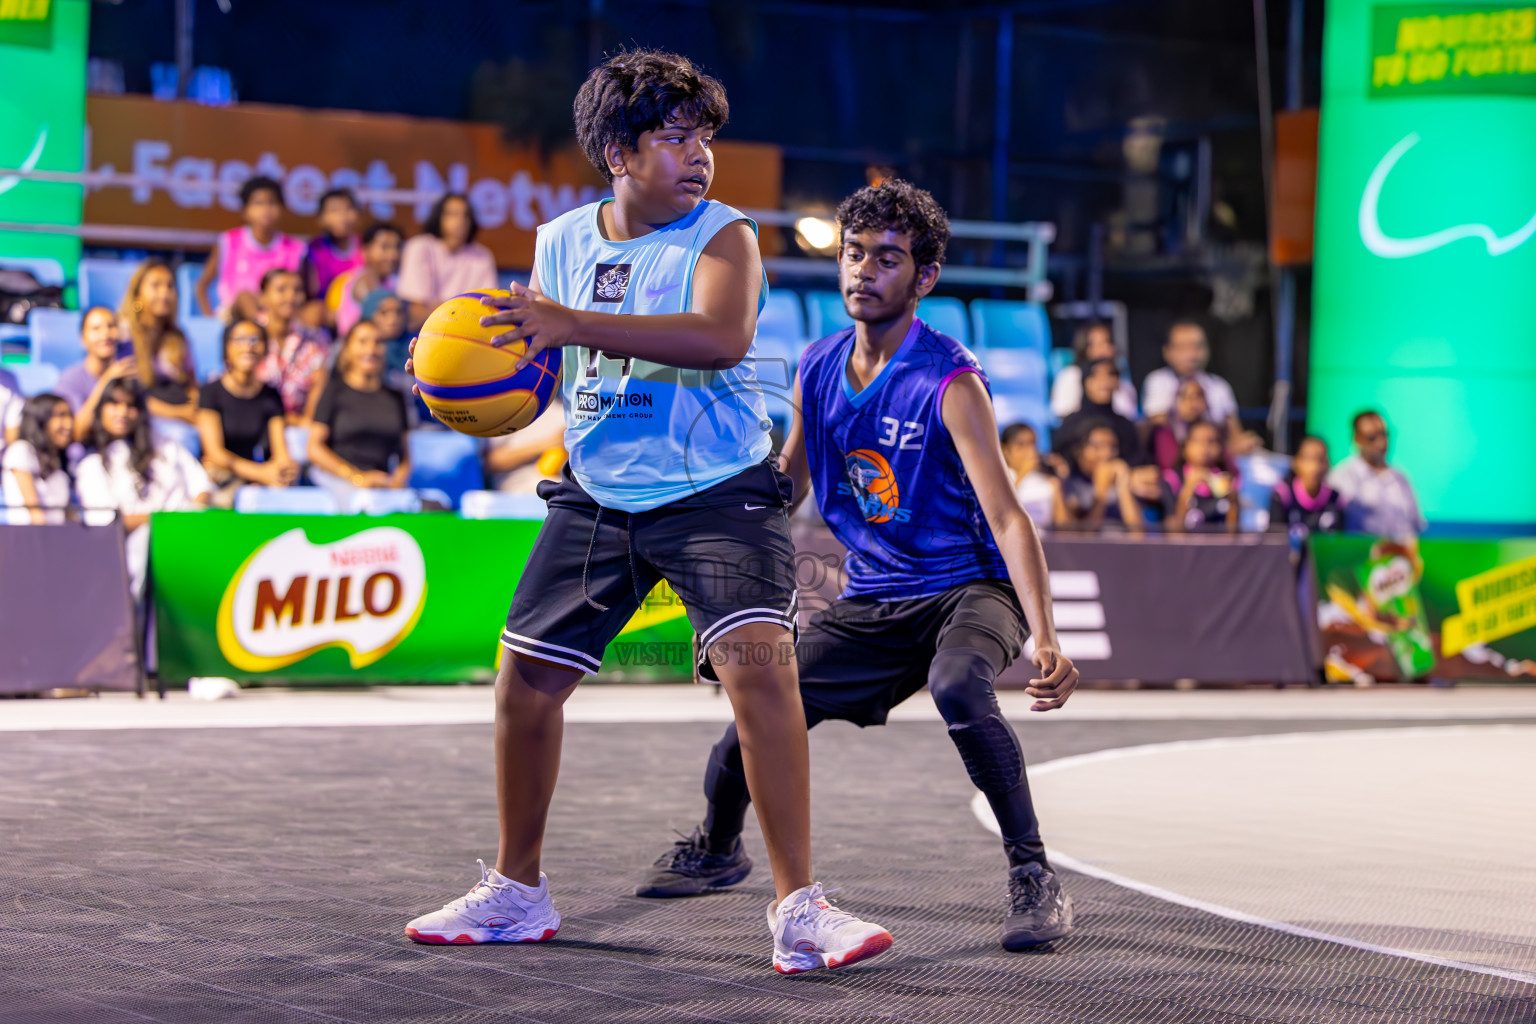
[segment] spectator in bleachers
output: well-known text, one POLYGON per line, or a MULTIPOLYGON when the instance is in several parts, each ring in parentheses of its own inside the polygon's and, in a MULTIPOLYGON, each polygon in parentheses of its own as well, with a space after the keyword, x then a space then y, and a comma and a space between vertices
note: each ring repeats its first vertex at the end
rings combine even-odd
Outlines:
POLYGON ((366 316, 360 308, 369 295, 380 289, 391 295, 397 283, 403 235, 395 225, 377 222, 363 232, 361 250, 363 259, 361 265, 339 275, 324 294, 327 310, 338 336, 344 337, 357 320, 366 316))
POLYGON ((1177 470, 1180 463, 1183 445, 1191 425, 1197 422, 1211 422, 1209 407, 1203 386, 1197 379, 1191 378, 1180 383, 1174 405, 1162 421, 1152 424, 1147 444, 1152 460, 1162 471, 1177 470))
POLYGON ((1309 532, 1343 531, 1345 519, 1343 496, 1326 482, 1330 464, 1327 444, 1320 438, 1309 435, 1302 438, 1292 462, 1291 473, 1274 487, 1270 497, 1269 522, 1271 528, 1305 527, 1309 532))
POLYGON ((303 281, 298 272, 278 268, 268 271, 261 281, 260 310, 256 316, 241 318, 253 320, 264 329, 269 343, 266 358, 258 372, 259 378, 276 389, 282 398, 287 422, 297 424, 308 420, 312 403, 324 381, 331 345, 328 337, 323 330, 305 325, 297 318, 304 301, 303 281))
POLYGON ((373 323, 385 345, 387 371, 399 370, 403 372, 403 366, 409 355, 408 347, 412 336, 407 327, 407 305, 399 296, 384 288, 379 288, 367 294, 360 308, 361 318, 373 323))
POLYGON ((1245 454, 1258 446, 1257 436, 1244 430, 1238 417, 1238 406, 1230 384, 1219 376, 1205 372, 1211 351, 1204 328, 1194 321, 1184 320, 1172 324, 1162 351, 1166 366, 1158 368, 1148 375, 1142 389, 1143 413, 1157 423, 1165 422, 1174 406, 1179 388, 1184 381, 1197 380, 1202 387, 1208 406, 1208 417, 1225 431, 1227 448, 1238 454, 1245 454))
POLYGON ((126 553, 131 584, 135 598, 141 597, 148 556, 148 525, 151 512, 192 509, 208 505, 212 492, 211 482, 200 463, 185 447, 173 440, 153 442, 143 387, 136 379, 128 378, 111 381, 97 406, 91 434, 93 452, 82 459, 77 472, 77 493, 88 522, 111 522, 110 511, 121 515, 128 534, 126 553))
POLYGON ((356 232, 359 214, 356 198, 348 189, 332 189, 320 197, 318 209, 318 223, 321 230, 308 242, 303 267, 308 296, 324 298, 334 279, 363 265, 363 255, 361 242, 356 232))
POLYGON ((81 324, 81 338, 86 358, 62 371, 54 391, 68 402, 75 416, 75 439, 82 442, 87 439, 96 406, 105 387, 112 379, 137 375, 137 362, 129 344, 127 354, 119 356, 122 334, 117 315, 106 306, 94 306, 84 312, 81 324))
POLYGON ((245 225, 223 232, 204 266, 195 289, 202 315, 217 315, 226 320, 235 315, 253 319, 257 312, 262 282, 269 271, 277 268, 298 273, 306 253, 305 242, 278 230, 278 224, 285 208, 281 183, 267 177, 254 175, 245 182, 240 192, 245 225), (209 287, 218 282, 218 307, 210 300, 209 287))
POLYGON ((1043 469, 1036 430, 1028 423, 1012 423, 1001 432, 1001 443, 1005 463, 1021 504, 1037 526, 1046 527, 1064 523, 1068 518, 1063 502, 1060 479, 1043 469))
POLYGON ((329 491, 343 510, 349 509, 353 493, 359 489, 407 487, 411 471, 407 430, 408 418, 405 395, 385 384, 385 347, 376 327, 369 320, 360 320, 349 332, 337 356, 336 367, 321 392, 310 427, 309 448, 310 474, 315 483, 329 491))
POLYGON ((1182 449, 1182 463, 1179 471, 1165 470, 1166 481, 1176 497, 1173 513, 1167 520, 1167 528, 1193 530, 1222 525, 1230 532, 1236 532, 1239 526, 1240 504, 1236 477, 1222 468, 1223 451, 1220 428, 1214 423, 1202 421, 1191 425, 1182 449))
MULTIPOLYGON (((1055 416, 1063 419, 1080 409, 1083 398, 1083 373, 1088 364, 1101 360, 1117 360, 1118 352, 1109 325, 1099 320, 1078 327, 1073 338, 1073 362, 1059 372, 1052 386, 1050 398, 1050 409, 1055 416)), ((1122 379, 1114 393, 1112 405, 1116 413, 1130 420, 1135 420, 1140 416, 1135 386, 1130 381, 1122 379)))
POLYGON ((138 377, 148 401, 149 412, 156 420, 156 427, 165 436, 180 440, 193 431, 196 396, 196 375, 188 342, 176 322, 178 295, 174 275, 166 264, 157 260, 147 260, 131 276, 120 313, 121 328, 132 340, 138 377))
POLYGON ((1093 360, 1084 368, 1083 391, 1080 408, 1063 419, 1060 427, 1053 432, 1052 445, 1057 454, 1065 456, 1076 447, 1089 429, 1100 424, 1110 427, 1116 433, 1119 455, 1131 468, 1144 464, 1141 436, 1132 420, 1120 414, 1113 406, 1121 381, 1118 367, 1114 359, 1093 360))
POLYGON ((1404 472, 1387 464, 1389 436, 1383 417, 1375 411, 1365 411, 1356 415, 1353 422, 1353 436, 1356 452, 1342 461, 1328 474, 1327 482, 1340 493, 1345 503, 1345 530, 1393 539, 1415 537, 1427 527, 1411 484, 1404 472))
POLYGON ((404 246, 397 293, 409 304, 408 320, 413 327, 418 327, 441 302, 455 295, 478 289, 495 289, 498 283, 496 261, 489 249, 475 241, 478 225, 467 197, 458 193, 447 193, 437 201, 423 227, 423 233, 408 240, 404 246))
POLYGON ((67 449, 74 439, 74 421, 68 402, 59 395, 48 393, 30 397, 23 405, 16 439, 6 446, 0 464, 3 486, 0 492, 7 507, 6 521, 11 524, 29 524, 62 523, 70 503, 71 483, 67 470, 67 449))
POLYGON ((195 423, 198 387, 190 345, 184 334, 177 327, 171 327, 163 334, 156 358, 153 381, 146 390, 147 408, 155 421, 168 420, 189 424, 195 423))
POLYGON ((202 387, 199 398, 198 424, 202 442, 203 461, 218 488, 212 504, 225 508, 232 507, 236 490, 248 483, 271 487, 286 487, 296 482, 300 471, 290 456, 284 438, 285 419, 282 398, 274 388, 262 382, 256 374, 266 356, 269 340, 260 326, 253 321, 239 319, 226 328, 223 337, 224 374, 202 387))
POLYGON ((1140 507, 1130 488, 1130 466, 1119 457, 1117 434, 1112 427, 1100 424, 1089 429, 1071 453, 1071 471, 1062 485, 1063 502, 1069 523, 1095 529, 1107 522, 1121 524, 1133 531, 1142 529, 1143 519, 1140 507))
POLYGON ((513 433, 489 439, 483 465, 492 489, 507 493, 534 494, 539 481, 557 479, 566 461, 566 454, 563 446, 564 420, 563 404, 557 396, 536 419, 526 427, 513 433))
POLYGON ((24 401, 19 383, 13 374, 0 367, 0 454, 9 442, 14 440, 18 433, 24 401))

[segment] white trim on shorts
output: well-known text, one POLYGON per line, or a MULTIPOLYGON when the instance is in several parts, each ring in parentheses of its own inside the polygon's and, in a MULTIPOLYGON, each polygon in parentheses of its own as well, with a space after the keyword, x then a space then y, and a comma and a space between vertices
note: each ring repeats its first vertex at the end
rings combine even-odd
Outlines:
POLYGON ((700 636, 699 642, 701 650, 705 650, 724 635, 740 626, 750 623, 763 622, 778 624, 789 630, 793 635, 796 631, 796 618, 798 607, 798 590, 792 592, 787 612, 765 607, 757 607, 738 610, 720 619, 705 633, 700 636))
POLYGON ((501 644, 510 650, 541 660, 568 666, 582 672, 595 673, 600 670, 601 660, 583 652, 514 633, 508 629, 504 629, 501 638, 501 644))

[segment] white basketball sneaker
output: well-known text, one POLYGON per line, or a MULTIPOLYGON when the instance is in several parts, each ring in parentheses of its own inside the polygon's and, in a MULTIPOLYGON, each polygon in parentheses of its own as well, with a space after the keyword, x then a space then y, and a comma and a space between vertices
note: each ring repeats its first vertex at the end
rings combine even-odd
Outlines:
POLYGON ((463 944, 501 942, 542 942, 554 937, 562 922, 552 903, 546 876, 541 872, 538 888, 527 887, 488 868, 480 860, 481 880, 466 895, 436 911, 411 920, 404 933, 415 942, 427 944, 463 944))
POLYGON ((774 939, 774 967, 779 973, 790 974, 822 968, 838 968, 878 955, 893 946, 893 936, 880 925, 864 921, 830 904, 821 883, 815 883, 792 893, 776 907, 770 905, 766 914, 774 939))

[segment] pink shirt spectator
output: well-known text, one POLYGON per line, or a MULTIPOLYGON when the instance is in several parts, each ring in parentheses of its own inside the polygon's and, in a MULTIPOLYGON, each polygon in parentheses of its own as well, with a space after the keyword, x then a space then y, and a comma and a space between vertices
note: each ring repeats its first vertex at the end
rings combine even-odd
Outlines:
POLYGON ((269 349, 268 355, 258 369, 257 375, 260 380, 278 390, 283 400, 285 413, 303 414, 315 382, 316 374, 326 366, 330 350, 329 338, 322 332, 296 324, 276 350, 269 349))
POLYGON ((497 287, 497 269, 494 257, 487 247, 471 241, 456 252, 451 252, 442 240, 430 234, 422 234, 409 239, 404 245, 397 292, 404 300, 434 307, 451 296, 478 289, 492 289, 497 287))
POLYGON ((361 240, 356 236, 349 237, 346 251, 337 250, 330 236, 322 233, 311 240, 308 245, 306 259, 308 265, 314 268, 317 283, 315 297, 324 296, 332 282, 341 275, 363 265, 363 258, 361 240))
POLYGON ((224 231, 219 237, 218 294, 218 316, 226 316, 236 296, 242 291, 259 294, 262 277, 269 271, 277 268, 298 272, 305 257, 305 243, 298 238, 278 231, 269 245, 263 246, 256 242, 247 226, 224 231))

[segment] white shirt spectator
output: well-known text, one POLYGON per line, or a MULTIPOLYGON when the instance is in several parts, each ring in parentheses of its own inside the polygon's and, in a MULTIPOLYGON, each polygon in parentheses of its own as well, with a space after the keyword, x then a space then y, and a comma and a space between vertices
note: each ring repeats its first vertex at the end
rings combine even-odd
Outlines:
POLYGON ((1408 478, 1401 470, 1389 465, 1377 470, 1356 452, 1339 463, 1327 475, 1327 483, 1341 494, 1345 502, 1345 530, 1393 539, 1418 536, 1427 526, 1408 478))
POLYGON ((1054 525, 1056 488, 1053 484, 1052 479, 1042 472, 1034 471, 1024 475, 1015 485, 1020 504, 1038 527, 1049 527, 1054 525))
MULTIPOLYGON (((78 467, 77 484, 81 506, 88 510, 115 510, 125 515, 142 515, 157 511, 187 510, 197 508, 196 496, 212 493, 212 485, 205 470, 186 448, 172 441, 157 444, 150 468, 149 481, 143 492, 130 464, 131 448, 125 440, 111 442, 104 453, 94 453, 85 457, 78 467)), ((87 522, 110 522, 110 516, 88 516, 87 522)))
MULTIPOLYGON (((1152 371, 1144 381, 1142 389, 1142 411, 1148 417, 1167 415, 1173 409, 1181 381, 1171 368, 1165 366, 1152 371)), ((1231 385, 1219 376, 1200 371, 1195 374, 1205 394, 1210 419, 1219 425, 1225 425, 1239 410, 1231 385)))
POLYGON ((0 453, 6 448, 5 433, 19 427, 21 419, 22 409, 25 399, 20 393, 19 385, 14 375, 4 370, 0 370, 0 453))
POLYGON ((29 441, 19 440, 6 448, 0 462, 0 475, 3 479, 3 499, 6 506, 6 521, 11 524, 25 525, 34 521, 13 471, 22 471, 31 475, 39 503, 46 511, 44 515, 47 523, 64 523, 64 510, 70 503, 70 478, 63 468, 57 469, 45 479, 41 477, 41 468, 35 447, 29 441))
MULTIPOLYGON (((1056 377, 1051 389, 1050 402, 1051 412, 1060 419, 1080 410, 1082 401, 1082 368, 1074 363, 1063 367, 1056 377)), ((1118 414, 1132 420, 1140 418, 1136 388, 1130 381, 1122 379, 1112 398, 1111 407, 1118 414)))

